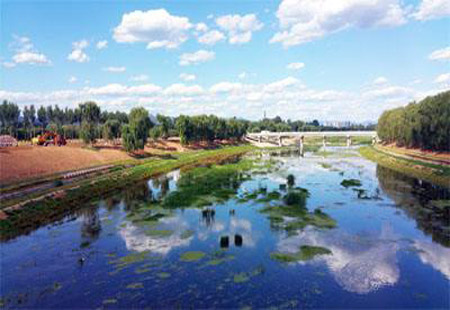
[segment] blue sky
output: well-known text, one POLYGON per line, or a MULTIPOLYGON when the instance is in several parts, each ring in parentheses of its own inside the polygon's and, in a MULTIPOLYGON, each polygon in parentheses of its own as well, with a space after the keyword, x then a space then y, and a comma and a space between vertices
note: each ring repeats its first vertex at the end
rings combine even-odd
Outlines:
POLYGON ((235 116, 258 120, 266 110, 268 115, 294 119, 347 120, 360 121, 375 120, 384 109, 392 108, 450 88, 450 2, 441 0, 402 1, 398 0, 342 0, 208 1, 23 1, 1 0, 0 97, 20 104, 74 106, 85 100, 96 100, 104 109, 129 111, 133 106, 144 106, 152 113, 161 113, 170 115, 212 113, 227 117, 235 116))

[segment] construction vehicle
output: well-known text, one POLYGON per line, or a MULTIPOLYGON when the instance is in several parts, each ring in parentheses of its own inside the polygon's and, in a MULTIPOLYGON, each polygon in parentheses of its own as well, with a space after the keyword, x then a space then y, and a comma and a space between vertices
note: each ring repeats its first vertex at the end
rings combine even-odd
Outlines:
POLYGON ((44 135, 39 135, 37 138, 37 145, 47 146, 52 145, 58 146, 62 146, 66 145, 66 141, 64 137, 60 135, 53 132, 45 132, 44 135))

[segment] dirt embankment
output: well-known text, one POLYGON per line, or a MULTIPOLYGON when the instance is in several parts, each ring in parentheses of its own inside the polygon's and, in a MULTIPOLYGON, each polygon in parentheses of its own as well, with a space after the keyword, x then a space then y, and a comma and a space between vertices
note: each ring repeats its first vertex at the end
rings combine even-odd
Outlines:
MULTIPOLYGON (((62 172, 83 169, 90 167, 109 164, 120 161, 130 160, 175 152, 182 152, 192 150, 216 148, 217 144, 198 144, 192 145, 187 148, 180 145, 178 138, 171 138, 167 140, 160 140, 156 142, 149 142, 143 151, 139 151, 133 156, 126 153, 119 144, 113 145, 100 141, 95 144, 93 148, 87 148, 79 141, 71 141, 65 146, 60 147, 54 146, 35 146, 22 144, 17 147, 6 147, 0 148, 0 185, 8 184, 62 172)), ((222 141, 218 144, 229 144, 227 141, 222 141)))
POLYGON ((414 149, 401 147, 398 147, 392 144, 388 145, 377 145, 376 147, 380 150, 408 159, 417 160, 431 163, 439 165, 450 166, 450 152, 436 152, 418 149, 414 149))

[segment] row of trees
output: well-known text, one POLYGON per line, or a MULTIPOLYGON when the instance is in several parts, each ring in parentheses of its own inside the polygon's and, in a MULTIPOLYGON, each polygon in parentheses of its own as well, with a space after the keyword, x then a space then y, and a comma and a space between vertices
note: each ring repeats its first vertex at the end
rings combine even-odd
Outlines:
POLYGON ((399 146, 412 147, 416 147, 428 150, 443 151, 450 151, 450 91, 446 91, 435 96, 428 97, 418 103, 413 102, 406 106, 386 111, 381 116, 378 121, 377 132, 380 139, 387 143, 395 143, 399 146))

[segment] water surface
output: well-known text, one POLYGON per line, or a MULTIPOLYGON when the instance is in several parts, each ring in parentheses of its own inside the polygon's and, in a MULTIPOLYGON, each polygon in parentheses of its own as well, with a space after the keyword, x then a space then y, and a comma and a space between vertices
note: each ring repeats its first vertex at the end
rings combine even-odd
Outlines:
MULTIPOLYGON (((354 150, 335 148, 325 158, 308 152, 303 158, 296 155, 261 154, 262 162, 250 171, 226 172, 225 180, 213 179, 209 185, 200 183, 188 172, 175 171, 164 176, 143 182, 115 195, 85 206, 65 219, 1 244, 1 304, 7 308, 267 308, 448 308, 450 276, 449 216, 435 216, 430 206, 450 200, 449 190, 383 168, 358 156, 354 150), (320 220, 313 224, 300 222, 296 216, 267 211, 285 204, 282 197, 299 186, 310 193, 304 202, 306 210, 302 216, 320 220), (360 180, 361 186, 342 186, 342 180, 360 180), (276 259, 276 253, 302 259, 287 261, 276 259), (286 185, 289 173, 295 177, 295 184, 286 185)), ((206 173, 213 168, 203 167, 195 173, 206 173)))

